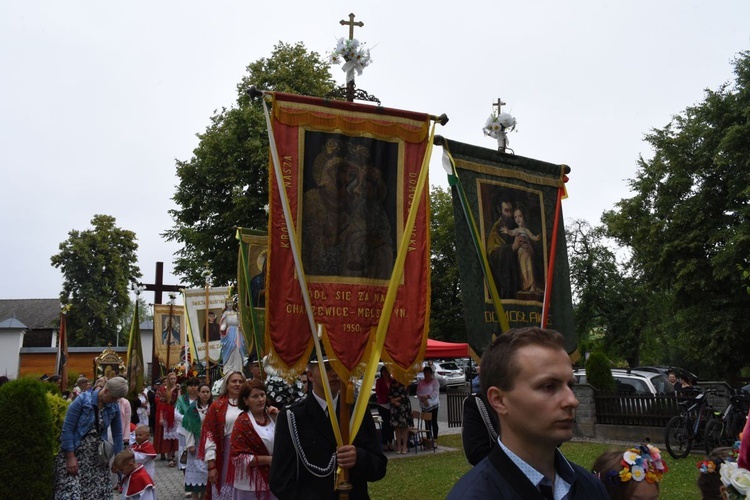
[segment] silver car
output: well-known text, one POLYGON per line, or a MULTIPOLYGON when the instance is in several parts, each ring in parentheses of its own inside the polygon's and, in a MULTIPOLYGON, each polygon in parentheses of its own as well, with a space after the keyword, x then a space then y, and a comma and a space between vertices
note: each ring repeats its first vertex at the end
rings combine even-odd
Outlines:
MULTIPOLYGON (((434 377, 438 382, 441 389, 451 386, 462 386, 465 382, 465 376, 463 370, 453 361, 435 361, 430 363, 430 362, 425 361, 422 366, 427 366, 431 364, 434 372, 434 377)), ((417 374, 416 383, 423 380, 424 376, 422 372, 417 374)))

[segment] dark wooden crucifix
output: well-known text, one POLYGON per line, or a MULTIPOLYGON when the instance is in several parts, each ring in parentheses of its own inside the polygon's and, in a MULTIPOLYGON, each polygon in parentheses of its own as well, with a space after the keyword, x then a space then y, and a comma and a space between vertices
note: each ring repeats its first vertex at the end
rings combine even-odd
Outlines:
POLYGON ((506 105, 508 103, 503 102, 501 98, 498 98, 497 102, 493 103, 493 107, 497 107, 497 114, 500 115, 501 111, 501 107, 502 105, 506 105))
MULTIPOLYGON (((177 285, 167 285, 163 283, 163 262, 156 262, 155 277, 154 284, 143 284, 145 290, 154 292, 154 304, 162 304, 162 292, 179 292, 183 286, 177 285)), ((160 376, 160 371, 159 362, 156 350, 156 331, 154 331, 152 342, 152 354, 151 373, 152 385, 160 376)), ((170 313, 169 317, 170 321, 172 316, 170 308, 170 313)))

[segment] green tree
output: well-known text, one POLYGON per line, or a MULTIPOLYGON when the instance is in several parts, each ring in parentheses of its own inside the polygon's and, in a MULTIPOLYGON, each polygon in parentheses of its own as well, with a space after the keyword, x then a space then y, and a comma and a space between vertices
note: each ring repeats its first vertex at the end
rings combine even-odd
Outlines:
POLYGON ((52 265, 63 272, 63 289, 60 295, 62 304, 70 304, 71 308, 67 315, 69 346, 86 346, 105 345, 109 342, 114 344, 120 327, 120 319, 127 313, 129 302, 128 285, 142 275, 137 265, 137 246, 135 232, 116 227, 115 218, 107 215, 95 215, 91 222, 93 228, 82 231, 70 230, 68 239, 59 244, 59 253, 51 257, 52 265))
POLYGON ((439 340, 462 342, 466 342, 467 336, 460 293, 460 283, 456 259, 456 253, 454 219, 452 199, 450 192, 437 186, 432 186, 430 193, 431 225, 431 292, 430 337, 439 340))
POLYGON ((24 377, 7 383, 0 387, 0 411, 3 416, 3 423, 0 427, 0 452, 4 458, 0 473, 0 498, 49 498, 53 488, 54 454, 54 442, 55 426, 47 400, 46 391, 48 384, 37 379, 24 377))
POLYGON ((634 196, 621 201, 602 217, 609 234, 631 250, 633 265, 640 270, 640 286, 668 297, 670 313, 650 317, 649 321, 657 323, 688 362, 701 367, 701 377, 716 376, 726 369, 735 370, 750 362, 750 325, 747 321, 747 313, 750 309, 750 296, 744 292, 741 269, 747 269, 750 256, 750 51, 739 54, 734 63, 735 81, 722 86, 716 91, 706 90, 704 100, 674 117, 665 128, 652 130, 645 138, 655 151, 652 159, 639 158, 637 175, 630 183, 634 196))
POLYGON ((275 47, 270 58, 263 58, 248 65, 247 74, 237 86, 238 96, 235 104, 215 114, 205 132, 198 135, 200 142, 189 160, 176 162, 179 182, 173 199, 179 208, 169 211, 175 225, 164 233, 167 239, 181 243, 183 247, 176 253, 175 272, 185 278, 185 282, 198 286, 203 284, 202 272, 208 262, 217 285, 225 285, 236 281, 237 245, 234 228, 238 226, 263 230, 267 230, 267 214, 264 208, 268 201, 268 143, 266 125, 261 103, 257 100, 251 101, 246 92, 252 84, 261 89, 323 97, 335 87, 328 65, 316 52, 308 52, 302 42, 292 45, 279 42, 275 47))
POLYGON ((607 239, 605 228, 601 226, 592 228, 586 221, 576 220, 568 225, 567 238, 570 259, 571 281, 575 303, 574 312, 578 329, 577 333, 580 346, 586 351, 602 349, 612 358, 624 360, 632 367, 640 365, 643 347, 652 344, 658 332, 655 324, 650 321, 655 309, 664 305, 661 297, 643 285, 639 270, 630 260, 618 261, 617 251, 607 239), (592 334, 602 340, 592 341, 592 334))
POLYGON ((611 371, 611 365, 609 360, 603 352, 592 352, 588 359, 585 366, 587 383, 591 385, 596 389, 600 391, 615 391, 616 385, 614 378, 611 371))

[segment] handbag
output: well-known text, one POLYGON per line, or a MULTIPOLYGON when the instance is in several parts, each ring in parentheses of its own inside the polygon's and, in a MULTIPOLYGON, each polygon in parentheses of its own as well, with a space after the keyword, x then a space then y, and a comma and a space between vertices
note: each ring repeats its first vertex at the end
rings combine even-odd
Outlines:
POLYGON ((183 465, 187 464, 188 456, 188 451, 186 450, 184 450, 181 455, 179 461, 179 463, 183 465))
POLYGON ((107 440, 100 439, 98 445, 98 460, 101 465, 108 465, 110 461, 114 454, 114 444, 107 440))
POLYGON ((94 425, 97 433, 100 437, 97 449, 97 457, 100 464, 106 466, 108 465, 114 454, 114 444, 106 439, 101 438, 101 430, 99 424, 99 409, 95 404, 93 407, 95 419, 94 420, 94 425))

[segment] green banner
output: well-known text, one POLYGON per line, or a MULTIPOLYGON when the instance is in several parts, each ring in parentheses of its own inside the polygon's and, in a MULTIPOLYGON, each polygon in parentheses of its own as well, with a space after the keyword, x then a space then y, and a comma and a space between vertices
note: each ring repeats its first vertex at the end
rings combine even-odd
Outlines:
POLYGON ((566 167, 444 139, 445 153, 452 162, 455 175, 450 178, 454 203, 457 251, 463 303, 469 345, 480 356, 494 336, 502 332, 499 314, 504 315, 510 328, 541 326, 545 287, 551 282, 552 286, 547 327, 559 331, 566 338, 566 348, 570 354, 576 350, 576 342, 564 226, 560 209, 555 252, 552 248, 555 214, 566 167), (493 305, 490 279, 494 283, 501 307, 493 305), (550 281, 549 268, 554 253, 554 270, 550 281))

